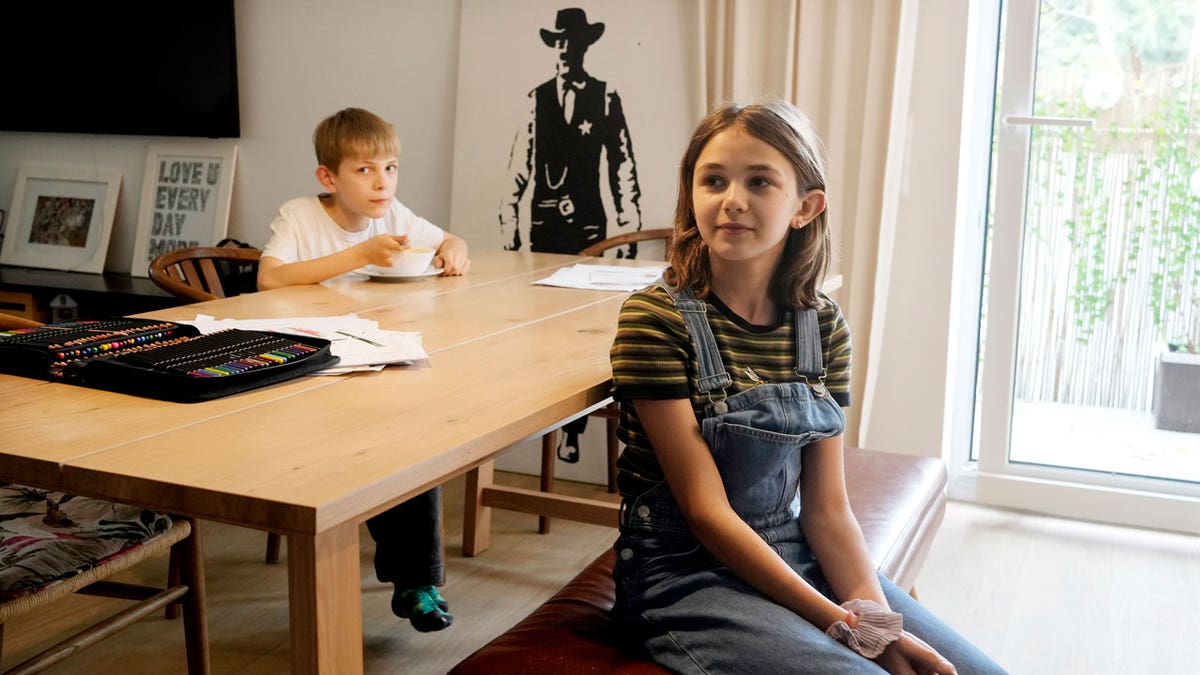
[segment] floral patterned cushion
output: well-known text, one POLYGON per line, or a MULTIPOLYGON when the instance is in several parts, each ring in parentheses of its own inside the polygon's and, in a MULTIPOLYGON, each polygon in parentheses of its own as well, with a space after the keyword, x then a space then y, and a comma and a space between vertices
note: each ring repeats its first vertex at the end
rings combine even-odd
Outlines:
POLYGON ((50 583, 82 573, 171 529, 171 519, 167 515, 133 506, 14 484, 0 482, 0 601, 29 594, 50 583))

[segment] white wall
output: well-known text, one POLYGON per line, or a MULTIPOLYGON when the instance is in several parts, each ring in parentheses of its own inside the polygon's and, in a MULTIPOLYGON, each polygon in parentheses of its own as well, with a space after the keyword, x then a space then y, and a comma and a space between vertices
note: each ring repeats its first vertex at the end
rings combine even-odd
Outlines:
POLYGON ((965 78, 973 59, 968 57, 970 11, 968 4, 955 0, 921 0, 919 8, 901 188, 890 273, 880 307, 875 324, 882 332, 870 416, 862 428, 860 443, 876 449, 950 458, 950 439, 945 431, 951 424, 948 400, 971 392, 955 392, 949 381, 958 350, 966 347, 956 341, 958 315, 952 311, 956 284, 966 283, 956 275, 955 256, 959 226, 966 213, 960 171, 960 157, 963 146, 965 78))
MULTIPOLYGON (((343 107, 358 106, 373 110, 396 125, 403 147, 398 195, 413 211, 449 228, 450 194, 460 1, 344 0, 335 3, 306 0, 236 0, 242 138, 237 139, 238 155, 229 223, 229 235, 261 247, 267 241, 269 223, 278 206, 289 198, 318 192, 310 133, 320 119, 343 107)), ((146 151, 149 143, 182 140, 152 137, 0 132, 0 208, 9 211, 18 168, 24 164, 118 167, 124 175, 105 269, 129 272, 146 151)))

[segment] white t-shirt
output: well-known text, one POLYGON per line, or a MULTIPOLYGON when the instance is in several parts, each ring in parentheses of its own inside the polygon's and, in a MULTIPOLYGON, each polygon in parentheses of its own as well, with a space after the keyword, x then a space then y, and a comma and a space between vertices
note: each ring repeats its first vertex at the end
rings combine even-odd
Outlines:
MULTIPOLYGON (((407 235, 413 247, 437 249, 444 240, 445 232, 437 226, 415 214, 394 198, 387 212, 382 218, 368 220, 367 227, 357 232, 349 232, 341 228, 328 214, 317 197, 301 197, 290 200, 282 205, 271 224, 271 236, 263 250, 262 257, 275 257, 287 264, 324 257, 353 246, 379 234, 407 235)), ((350 272, 337 278, 342 278, 356 273, 350 272)))

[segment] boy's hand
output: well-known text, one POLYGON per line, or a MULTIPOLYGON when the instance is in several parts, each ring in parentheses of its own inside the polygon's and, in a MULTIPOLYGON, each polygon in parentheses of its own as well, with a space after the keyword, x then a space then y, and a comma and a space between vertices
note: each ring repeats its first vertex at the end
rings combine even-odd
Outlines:
POLYGON ((457 236, 448 234, 436 253, 433 262, 434 267, 443 269, 442 276, 454 276, 466 274, 470 266, 466 242, 457 236))
POLYGON ((389 267, 393 264, 394 256, 410 247, 407 235, 401 235, 379 234, 359 244, 366 263, 382 267, 389 267))

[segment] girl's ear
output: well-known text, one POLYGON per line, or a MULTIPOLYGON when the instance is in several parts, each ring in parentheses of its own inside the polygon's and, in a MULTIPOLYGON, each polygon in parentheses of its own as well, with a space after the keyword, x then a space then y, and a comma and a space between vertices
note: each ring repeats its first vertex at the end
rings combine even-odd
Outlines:
POLYGON ((325 165, 319 165, 315 172, 315 176, 325 190, 330 193, 336 193, 337 189, 337 185, 334 179, 334 174, 325 165))
POLYGON ((809 191, 801 202, 790 224, 793 229, 801 229, 822 213, 826 207, 826 195, 822 190, 814 189, 809 191))

